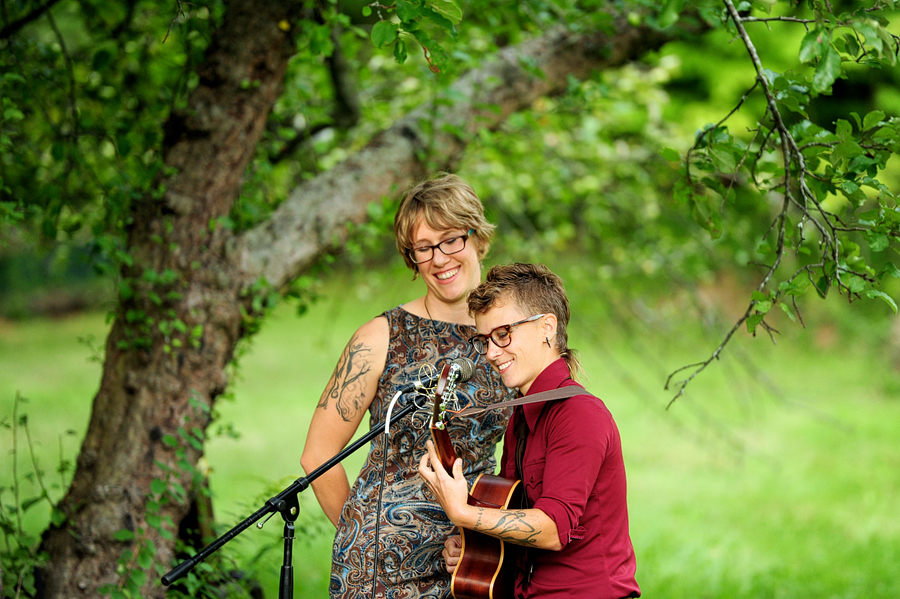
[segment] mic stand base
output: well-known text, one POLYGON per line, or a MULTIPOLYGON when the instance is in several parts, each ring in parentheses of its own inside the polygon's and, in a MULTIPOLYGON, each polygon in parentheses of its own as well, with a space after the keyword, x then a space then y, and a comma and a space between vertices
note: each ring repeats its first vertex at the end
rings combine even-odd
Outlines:
POLYGON ((293 521, 286 521, 284 527, 284 553, 279 586, 279 599, 293 599, 293 579, 292 556, 292 543, 294 539, 294 535, 295 527, 293 521))

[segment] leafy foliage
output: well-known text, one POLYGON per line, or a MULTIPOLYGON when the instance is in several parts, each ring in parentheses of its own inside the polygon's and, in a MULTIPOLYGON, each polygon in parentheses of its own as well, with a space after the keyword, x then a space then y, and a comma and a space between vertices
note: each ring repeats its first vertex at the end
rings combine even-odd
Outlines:
POLYGON ((69 430, 59 436, 60 454, 55 474, 59 476, 59 482, 52 482, 36 460, 34 443, 31 436, 27 413, 20 410, 29 400, 17 393, 14 401, 11 421, 5 415, 0 422, 0 428, 11 435, 10 451, 12 476, 10 487, 0 486, 0 531, 3 537, 3 550, 0 554, 0 568, 2 572, 2 588, 12 597, 34 597, 35 591, 34 569, 47 563, 47 555, 39 549, 39 539, 28 532, 22 523, 28 512, 42 506, 50 510, 50 524, 60 526, 67 516, 57 508, 56 503, 70 481, 73 467, 72 461, 63 455, 63 437, 75 435, 75 431, 69 430), (29 458, 31 466, 24 473, 20 470, 19 457, 29 458), (37 488, 41 493, 32 497, 22 496, 26 488, 37 488), (26 451, 22 450, 20 432, 24 435, 26 451))
POLYGON ((883 288, 885 278, 897 277, 900 272, 884 253, 900 239, 900 208, 889 183, 893 177, 887 171, 889 157, 897 153, 900 122, 879 109, 860 115, 856 111, 831 123, 814 123, 807 111, 811 101, 830 91, 836 80, 844 75, 844 63, 887 69, 896 64, 900 39, 888 32, 883 11, 896 3, 881 3, 833 14, 823 2, 807 2, 810 13, 775 14, 768 3, 742 3, 739 7, 727 0, 723 17, 726 25, 745 46, 757 76, 732 112, 720 121, 703 129, 685 158, 684 175, 676 189, 676 198, 689 207, 695 220, 715 238, 722 235, 724 214, 735 220, 729 209, 738 195, 747 194, 760 206, 769 206, 769 226, 755 250, 763 269, 762 278, 744 315, 709 359, 693 367, 692 373, 678 384, 679 396, 687 383, 716 357, 741 323, 753 334, 760 326, 772 333, 766 317, 776 304, 792 321, 801 318, 795 298, 811 288, 824 297, 832 287, 852 300, 864 297, 881 299, 896 313, 897 303, 883 288), (811 68, 779 72, 766 68, 747 29, 760 23, 799 26, 807 30, 800 43, 799 60, 811 68), (747 136, 734 135, 726 124, 732 113, 742 110, 744 101, 753 94, 761 94, 762 106, 747 136), (763 16, 752 16, 751 8, 761 11, 763 16))

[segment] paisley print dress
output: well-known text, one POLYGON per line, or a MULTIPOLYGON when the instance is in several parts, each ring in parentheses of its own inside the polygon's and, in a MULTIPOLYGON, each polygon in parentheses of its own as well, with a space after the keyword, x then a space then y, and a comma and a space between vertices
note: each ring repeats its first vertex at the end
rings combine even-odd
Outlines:
MULTIPOLYGON (((330 591, 331 598, 438 599, 450 598, 449 579, 441 554, 444 541, 455 529, 416 471, 429 434, 429 409, 421 409, 390 425, 390 435, 381 435, 372 440, 366 461, 351 489, 338 526, 334 543, 330 591)), ((386 363, 375 398, 370 407, 370 427, 382 424, 390 401, 401 386, 421 378, 423 364, 439 367, 459 357, 468 357, 476 364, 475 373, 469 382, 458 384, 456 392, 460 407, 492 404, 514 396, 484 358, 475 353, 468 341, 475 332, 474 327, 421 318, 398 307, 384 313, 390 328, 390 339, 386 363)), ((510 414, 508 410, 493 410, 468 418, 453 419, 448 429, 457 454, 463 461, 464 472, 470 483, 482 472, 495 472, 494 450, 505 429, 510 414)), ((430 406, 430 400, 425 399, 421 405, 430 406)))

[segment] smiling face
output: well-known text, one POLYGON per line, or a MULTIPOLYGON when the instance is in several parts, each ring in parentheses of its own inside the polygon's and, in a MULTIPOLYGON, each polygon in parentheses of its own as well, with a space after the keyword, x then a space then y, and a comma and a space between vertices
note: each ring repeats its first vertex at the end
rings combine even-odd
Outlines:
MULTIPOLYGON (((479 284, 481 276, 481 267, 479 255, 478 241, 470 236, 461 251, 448 255, 444 254, 438 247, 433 250, 433 259, 416 265, 431 295, 436 299, 448 304, 464 302, 469 292, 479 284)), ((451 238, 465 235, 468 231, 460 229, 434 229, 424 219, 420 219, 413 235, 413 249, 428 246, 435 246, 451 238)))
MULTIPOLYGON (((492 341, 488 342, 485 356, 500 375, 505 386, 512 388, 518 388, 523 395, 527 393, 531 385, 542 371, 560 356, 554 347, 548 346, 545 339, 554 337, 556 326, 556 317, 552 314, 547 314, 536 320, 523 323, 512 328, 509 334, 509 346, 499 347, 492 341)), ((514 302, 504 297, 500 299, 484 312, 475 314, 476 327, 479 334, 488 335, 496 328, 521 321, 532 316, 514 302)))
POLYGON ((409 190, 401 202, 394 219, 394 231, 397 248, 408 266, 415 274, 414 279, 418 276, 420 268, 411 258, 409 251, 415 247, 419 224, 424 221, 434 230, 443 231, 459 229, 462 234, 472 229, 473 232, 466 245, 475 241, 479 256, 483 260, 488 251, 495 227, 485 219, 483 205, 470 185, 456 175, 448 174, 419 184, 409 190))

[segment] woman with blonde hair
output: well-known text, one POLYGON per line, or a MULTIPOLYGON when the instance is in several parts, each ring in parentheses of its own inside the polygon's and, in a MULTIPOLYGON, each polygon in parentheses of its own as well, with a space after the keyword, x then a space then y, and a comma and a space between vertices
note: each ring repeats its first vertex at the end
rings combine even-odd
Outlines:
MULTIPOLYGON (((381 314, 359 327, 345 348, 314 412, 301 461, 304 471, 311 472, 348 445, 368 410, 370 427, 384 422, 389 402, 401 387, 418 379, 424 364, 440 368, 439 363, 467 357, 475 363, 474 376, 457 387, 457 397, 463 405, 487 405, 504 399, 511 393, 468 341, 476 331, 466 303, 468 293, 481 282, 482 261, 488 251, 494 227, 485 218, 482 204, 472 188, 457 175, 446 175, 417 185, 404 196, 393 223, 397 248, 416 278, 423 279, 425 294, 381 314)), ((311 485, 322 508, 336 528, 330 588, 330 597, 398 597, 449 598, 449 579, 441 558, 442 546, 454 527, 422 483, 416 469, 428 436, 427 412, 422 411, 391 425, 390 434, 374 439, 363 468, 352 484, 340 463, 323 474, 311 485)), ((495 446, 505 427, 509 412, 492 411, 473 418, 460 419, 451 430, 465 479, 473 480, 479 473, 493 471, 495 446)))

